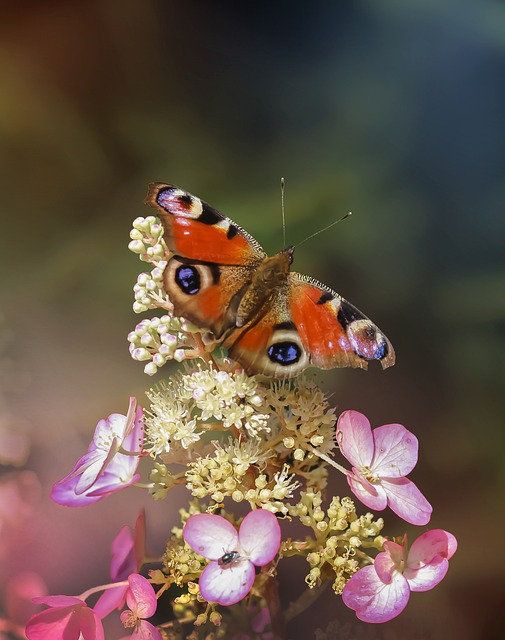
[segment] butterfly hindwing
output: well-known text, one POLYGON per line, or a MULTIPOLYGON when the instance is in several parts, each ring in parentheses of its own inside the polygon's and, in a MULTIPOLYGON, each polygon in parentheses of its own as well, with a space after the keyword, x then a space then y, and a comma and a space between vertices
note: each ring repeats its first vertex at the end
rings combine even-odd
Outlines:
POLYGON ((185 318, 200 328, 205 328, 211 330, 215 337, 219 339, 225 331, 234 325, 237 308, 242 298, 242 290, 251 279, 252 268, 241 266, 219 265, 212 263, 198 262, 176 256, 169 260, 163 275, 164 281, 164 288, 174 306, 175 315, 185 318))
POLYGON ((330 289, 308 276, 293 272, 289 273, 290 290, 290 305, 294 323, 300 335, 301 341, 309 352, 311 364, 324 369, 339 367, 367 368, 369 360, 379 360, 383 368, 391 367, 395 361, 394 349, 389 341, 373 322, 347 301, 330 289))
POLYGON ((242 329, 230 334, 224 343, 228 350, 231 357, 240 363, 249 374, 260 374, 280 378, 294 377, 310 364, 310 353, 304 345, 293 319, 289 305, 289 294, 288 287, 284 286, 276 290, 261 314, 242 329))

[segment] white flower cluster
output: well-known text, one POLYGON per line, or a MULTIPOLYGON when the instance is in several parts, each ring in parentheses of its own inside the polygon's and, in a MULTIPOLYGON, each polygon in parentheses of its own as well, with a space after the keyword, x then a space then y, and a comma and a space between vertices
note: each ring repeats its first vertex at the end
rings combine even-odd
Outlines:
POLYGON ((169 314, 165 316, 142 320, 128 336, 130 354, 135 361, 149 361, 144 368, 144 372, 149 375, 154 375, 160 367, 164 365, 168 360, 175 360, 181 363, 185 358, 185 351, 184 347, 187 331, 186 322, 169 314))
POLYGON ((167 259, 168 249, 163 238, 164 228, 155 216, 149 216, 147 217, 139 217, 134 220, 133 224, 133 228, 130 233, 131 241, 127 247, 134 253, 138 254, 141 260, 155 264, 167 259))
POLYGON ((169 453, 172 443, 177 442, 185 449, 199 440, 203 432, 213 430, 244 429, 249 437, 256 437, 260 431, 268 431, 268 415, 259 410, 264 407, 264 398, 254 377, 249 377, 243 373, 231 373, 213 369, 203 370, 199 369, 190 373, 174 375, 168 382, 160 384, 158 388, 150 390, 147 394, 151 402, 150 411, 145 411, 146 439, 145 449, 153 456, 169 453))
POLYGON ((167 263, 164 259, 154 267, 150 273, 143 272, 138 276, 136 284, 134 286, 134 294, 135 300, 133 304, 133 309, 135 313, 141 313, 151 309, 160 308, 164 308, 171 311, 173 306, 163 288, 163 273, 167 263))

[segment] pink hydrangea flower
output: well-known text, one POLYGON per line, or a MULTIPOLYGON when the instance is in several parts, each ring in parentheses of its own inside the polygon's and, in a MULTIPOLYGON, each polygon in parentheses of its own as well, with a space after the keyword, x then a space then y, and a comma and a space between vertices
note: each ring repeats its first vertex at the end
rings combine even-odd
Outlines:
POLYGON ((122 612, 120 618, 126 628, 135 628, 130 638, 137 640, 163 640, 161 634, 154 626, 145 619, 153 616, 156 611, 157 605, 156 595, 152 586, 146 578, 138 574, 134 573, 128 577, 129 586, 126 595, 126 601, 129 609, 122 612))
POLYGON ((389 506, 395 513, 408 522, 417 525, 424 525, 429 522, 433 508, 414 483, 405 477, 415 467, 418 457, 418 442, 416 437, 400 424, 387 424, 372 430, 369 421, 366 416, 356 411, 349 410, 342 413, 337 424, 337 441, 344 456, 353 466, 351 471, 347 472, 347 478, 350 488, 363 504, 374 510, 382 510, 389 506))
MULTIPOLYGON (((132 536, 129 526, 124 525, 113 541, 110 573, 112 582, 119 582, 127 580, 130 574, 138 572, 143 564, 145 553, 145 514, 143 510, 138 518, 136 523, 134 536, 132 536)), ((121 585, 104 591, 93 608, 102 620, 115 609, 120 609, 124 606, 129 585, 121 585)))
POLYGON ((35 604, 47 604, 49 608, 33 616, 26 625, 25 632, 28 640, 80 640, 105 640, 104 631, 101 620, 95 612, 80 598, 60 595, 34 598, 35 604))
POLYGON ((255 578, 255 567, 267 565, 277 554, 281 540, 281 532, 277 519, 274 514, 266 510, 259 509, 251 512, 242 521, 239 531, 225 518, 212 514, 195 514, 188 519, 183 530, 183 538, 193 550, 211 561, 204 569, 199 580, 200 593, 205 600, 228 606, 236 603, 243 599, 252 588, 255 578))
POLYGON ((373 565, 366 566, 353 575, 344 588, 342 596, 344 603, 356 612, 357 617, 364 622, 381 623, 388 621, 400 614, 407 604, 411 591, 427 591, 436 586, 446 575, 448 568, 448 562, 457 549, 457 541, 453 535, 441 529, 435 529, 422 534, 412 545, 407 555, 406 548, 406 537, 401 545, 391 541, 384 542, 385 551, 378 554, 373 565))
POLYGON ((93 438, 86 455, 79 460, 71 473, 54 485, 51 494, 52 499, 59 504, 66 506, 84 506, 95 502, 138 481, 140 476, 136 473, 139 462, 139 455, 127 455, 119 452, 120 446, 127 451, 140 454, 142 447, 144 435, 143 427, 141 423, 142 411, 139 406, 135 411, 136 399, 131 397, 128 415, 112 414, 106 419, 99 420, 93 438))

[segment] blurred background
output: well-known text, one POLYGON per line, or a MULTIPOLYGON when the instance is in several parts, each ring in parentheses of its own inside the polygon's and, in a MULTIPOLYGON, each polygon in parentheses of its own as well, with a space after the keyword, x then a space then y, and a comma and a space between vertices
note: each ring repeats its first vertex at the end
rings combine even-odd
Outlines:
MULTIPOLYGON (((330 590, 289 628, 290 639, 309 638, 333 620, 353 623, 349 638, 502 639, 505 557, 503 550, 505 474, 504 388, 505 376, 505 5, 497 0, 360 0, 306 3, 173 2, 158 0, 34 0, 3 5, 0 26, 0 185, 1 241, 0 410, 0 590, 9 594, 8 579, 27 569, 42 576, 50 593, 77 594, 108 579, 109 544, 121 525, 133 525, 139 508, 146 504, 151 547, 159 554, 179 508, 188 498, 183 490, 156 504, 137 488, 83 509, 66 509, 49 502, 50 485, 67 473, 85 450, 98 419, 127 409, 129 395, 142 395, 154 383, 129 356, 126 335, 140 319, 131 311, 133 283, 144 266, 127 249, 132 219, 151 213, 142 204, 149 180, 171 181, 206 200, 251 232, 270 254, 282 248, 279 179, 285 176, 288 243, 296 243, 352 209, 353 218, 301 246, 294 267, 330 285, 373 319, 396 345, 397 365, 390 370, 320 372, 317 376, 341 410, 353 408, 368 414, 374 426, 400 421, 420 439, 420 460, 412 477, 435 507, 430 528, 445 528, 457 536, 460 546, 443 583, 433 591, 413 595, 404 614, 387 625, 367 630, 330 590)), ((280 564, 280 582, 302 588, 306 565, 287 560, 280 564)), ((386 534, 415 537, 421 532, 386 513, 386 534)), ((339 477, 331 491, 347 492, 339 477)))

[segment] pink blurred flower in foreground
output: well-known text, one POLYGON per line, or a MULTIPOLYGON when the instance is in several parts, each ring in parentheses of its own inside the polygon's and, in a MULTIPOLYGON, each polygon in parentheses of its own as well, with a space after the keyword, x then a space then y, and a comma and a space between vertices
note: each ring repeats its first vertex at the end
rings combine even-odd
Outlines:
POLYGON ((29 571, 23 571, 13 575, 8 581, 4 590, 4 605, 6 617, 4 618, 0 617, 0 638, 20 637, 24 637, 24 628, 29 618, 40 610, 39 606, 33 602, 34 598, 47 595, 47 588, 42 578, 36 573, 29 571))
POLYGON ((134 573, 129 576, 128 581, 129 584, 126 595, 126 601, 129 609, 122 612, 120 617, 125 628, 134 628, 133 634, 129 637, 138 640, 162 640, 162 636, 155 626, 144 619, 153 616, 156 611, 157 605, 156 595, 152 586, 147 579, 138 574, 134 573))
POLYGON ((255 578, 255 566, 264 566, 272 560, 278 551, 281 540, 281 531, 276 517, 272 512, 260 509, 250 512, 242 521, 239 531, 225 518, 212 514, 197 514, 189 517, 183 529, 183 538, 193 550, 211 561, 204 569, 199 580, 200 593, 205 600, 223 605, 232 605, 243 599, 252 588, 255 578))
MULTIPOLYGON (((132 535, 129 527, 125 525, 119 532, 113 541, 110 573, 112 582, 119 582, 127 580, 130 575, 139 571, 143 563, 145 555, 145 513, 143 510, 136 521, 134 537, 132 535)), ((124 605, 129 585, 121 585, 104 591, 92 609, 103 619, 115 609, 121 609, 124 605)))
POLYGON ((347 471, 347 479, 352 491, 368 508, 382 510, 389 506, 395 513, 408 522, 417 525, 424 525, 429 522, 433 508, 414 483, 405 477, 415 467, 418 457, 418 442, 416 437, 400 424, 391 424, 380 426, 372 431, 369 420, 362 414, 352 409, 342 413, 338 421, 336 430, 338 443, 342 454, 353 466, 352 471, 347 471))
POLYGON ((342 596, 344 603, 356 612, 357 617, 364 622, 381 623, 388 621, 400 614, 407 604, 411 591, 427 591, 436 586, 446 575, 448 568, 448 562, 457 549, 457 541, 453 535, 441 529, 435 529, 422 534, 412 545, 408 554, 406 552, 406 537, 401 545, 388 540, 384 544, 385 551, 378 554, 373 565, 366 566, 353 575, 344 588, 342 596))
POLYGON ((100 618, 80 598, 60 595, 34 598, 35 604, 46 604, 49 608, 33 616, 26 625, 25 632, 28 640, 80 640, 105 640, 104 631, 100 618))
POLYGON ((142 411, 136 404, 135 398, 131 398, 127 416, 112 413, 107 419, 100 420, 96 427, 93 439, 88 449, 88 453, 79 460, 71 473, 54 485, 51 494, 53 501, 64 506, 83 506, 94 503, 112 493, 123 489, 138 481, 140 476, 135 473, 139 463, 139 455, 129 455, 118 452, 120 447, 129 452, 140 454, 144 436, 143 426, 140 422, 142 411))

